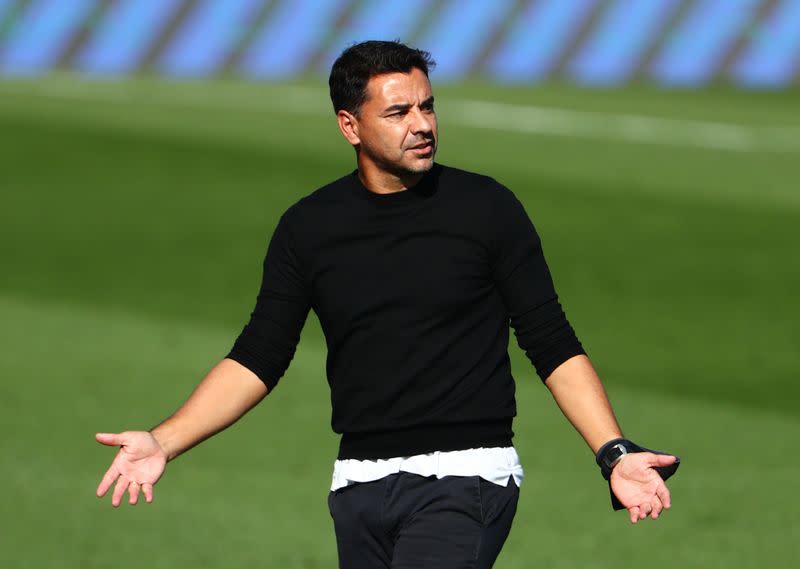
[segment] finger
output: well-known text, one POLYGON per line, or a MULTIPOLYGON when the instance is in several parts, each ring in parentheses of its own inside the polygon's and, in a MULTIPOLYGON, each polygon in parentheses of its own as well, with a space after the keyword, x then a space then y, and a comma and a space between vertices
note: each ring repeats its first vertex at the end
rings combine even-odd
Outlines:
POLYGON ((152 503, 153 499, 153 485, 146 483, 142 485, 142 490, 144 494, 147 503, 152 503))
POLYGON ((661 513, 663 506, 660 500, 657 495, 652 498, 651 502, 652 510, 650 516, 653 520, 658 519, 661 513))
POLYGON ((110 487, 115 481, 118 477, 119 473, 116 468, 112 466, 107 471, 101 480, 97 488, 96 493, 97 497, 104 497, 110 487))
POLYGON ((129 480, 125 476, 120 476, 116 483, 114 491, 112 497, 112 506, 116 508, 120 505, 123 496, 129 484, 129 480))
POLYGON ((677 457, 670 455, 662 455, 650 453, 649 461, 651 465, 656 467, 667 466, 672 464, 676 462, 677 457))
POLYGON ((664 508, 667 509, 671 508, 671 496, 669 490, 663 481, 656 487, 656 494, 662 503, 664 508))
POLYGON ((97 433, 95 436, 96 440, 102 444, 110 446, 121 446, 124 444, 123 439, 124 438, 122 434, 114 433, 97 433))
POLYGON ((138 503, 138 499, 140 490, 140 486, 137 482, 133 481, 128 485, 129 503, 131 505, 135 505, 138 503))
POLYGON ((644 519, 649 515, 652 510, 652 507, 648 500, 648 502, 641 503, 639 506, 640 513, 639 516, 640 519, 644 519))
POLYGON ((639 514, 640 514, 638 506, 634 506, 629 509, 630 520, 632 524, 636 524, 639 518, 639 514))

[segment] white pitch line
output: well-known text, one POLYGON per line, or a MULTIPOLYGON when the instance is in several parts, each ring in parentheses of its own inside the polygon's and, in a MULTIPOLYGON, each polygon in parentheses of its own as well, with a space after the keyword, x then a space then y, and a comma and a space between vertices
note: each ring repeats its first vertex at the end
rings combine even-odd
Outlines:
MULTIPOLYGON (((800 128, 784 127, 750 126, 731 123, 576 110, 560 108, 459 99, 449 99, 440 104, 440 116, 452 124, 465 127, 531 134, 661 145, 741 152, 800 152, 800 128)), ((0 83, 0 94, 12 94, 57 99, 64 99, 153 106, 175 106, 206 110, 234 110, 262 113, 290 113, 308 115, 333 115, 325 90, 308 87, 263 85, 263 94, 256 94, 249 84, 246 91, 234 84, 220 84, 213 90, 192 90, 189 84, 170 83, 154 84, 155 89, 123 83, 96 81, 70 81, 55 83, 0 83)))
POLYGON ((727 124, 675 120, 644 116, 598 113, 531 106, 502 104, 477 101, 456 101, 448 104, 448 114, 452 114, 458 123, 478 128, 487 128, 526 133, 597 139, 611 139, 629 142, 688 146, 721 150, 752 151, 760 148, 760 141, 751 128, 727 124))

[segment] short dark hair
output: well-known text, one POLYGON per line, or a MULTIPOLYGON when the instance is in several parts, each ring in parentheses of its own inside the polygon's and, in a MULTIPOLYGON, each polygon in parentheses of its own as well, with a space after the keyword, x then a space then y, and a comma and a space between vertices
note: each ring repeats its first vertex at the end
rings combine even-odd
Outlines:
POLYGON ((357 115, 366 97, 366 89, 369 79, 375 76, 390 73, 408 73, 416 67, 428 76, 429 70, 433 69, 435 63, 428 52, 409 47, 398 40, 392 41, 383 41, 371 40, 355 44, 345 49, 333 64, 329 79, 330 96, 335 111, 344 110, 357 115))

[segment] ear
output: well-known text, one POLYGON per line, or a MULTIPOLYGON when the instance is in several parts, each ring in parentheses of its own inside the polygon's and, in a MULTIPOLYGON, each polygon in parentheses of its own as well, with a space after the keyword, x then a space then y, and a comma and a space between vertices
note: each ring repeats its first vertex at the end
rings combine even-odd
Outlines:
POLYGON ((339 110, 337 114, 337 120, 339 128, 345 138, 351 145, 355 146, 360 144, 360 139, 358 133, 358 119, 352 114, 344 110, 339 110))

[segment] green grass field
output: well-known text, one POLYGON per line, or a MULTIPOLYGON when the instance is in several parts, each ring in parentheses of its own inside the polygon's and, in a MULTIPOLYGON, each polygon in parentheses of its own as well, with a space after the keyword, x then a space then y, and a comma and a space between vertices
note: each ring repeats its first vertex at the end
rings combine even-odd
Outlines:
MULTIPOLYGON (((324 343, 317 320, 311 315, 292 366, 274 393, 240 423, 171 464, 156 490, 156 503, 117 510, 93 494, 113 452, 93 442, 94 432, 148 428, 171 412, 229 347, 249 314, 258 285, 265 245, 281 213, 298 198, 353 167, 353 155, 336 130, 321 81, 292 86, 227 83, 89 82, 59 78, 0 82, 0 375, 0 468, 5 478, 0 540, 0 568, 335 568, 335 543, 325 500, 338 439, 330 431, 324 343)), ((623 513, 614 514, 590 453, 564 420, 519 350, 511 346, 521 412, 514 426, 526 474, 518 516, 498 568, 785 568, 800 559, 800 460, 796 447, 800 434, 800 261, 800 104, 795 93, 661 92, 644 89, 583 92, 557 86, 535 89, 468 86, 436 88, 441 134, 440 162, 490 174, 516 191, 538 228, 565 308, 602 375, 627 435, 644 444, 678 453, 685 463, 671 484, 674 508, 658 521, 631 526, 623 513), (455 109, 465 99, 545 106, 573 112, 575 132, 556 135, 467 126, 455 109), (726 150, 671 138, 669 118, 730 124, 751 137, 746 149, 726 150), (580 131, 585 111, 601 121, 629 113, 664 121, 666 140, 633 140, 580 131)))

